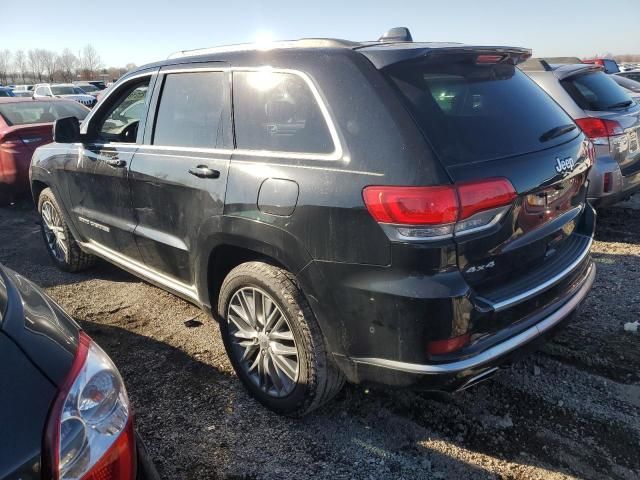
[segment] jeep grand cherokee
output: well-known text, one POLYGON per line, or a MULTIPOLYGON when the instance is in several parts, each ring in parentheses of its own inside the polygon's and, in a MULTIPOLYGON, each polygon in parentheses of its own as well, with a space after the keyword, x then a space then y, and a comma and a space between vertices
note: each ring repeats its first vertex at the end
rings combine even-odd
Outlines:
POLYGON ((278 412, 302 415, 334 397, 346 380, 454 391, 478 382, 568 319, 590 289, 596 272, 589 255, 594 227, 594 211, 585 201, 585 181, 594 156, 592 146, 568 115, 515 65, 531 56, 528 49, 413 42, 402 28, 369 43, 316 39, 179 52, 169 59, 137 69, 122 78, 80 126, 75 119, 60 119, 54 127, 55 143, 37 149, 31 167, 32 191, 42 217, 42 235, 55 264, 69 271, 81 270, 101 257, 204 308, 218 320, 227 353, 241 381, 259 401, 278 412))

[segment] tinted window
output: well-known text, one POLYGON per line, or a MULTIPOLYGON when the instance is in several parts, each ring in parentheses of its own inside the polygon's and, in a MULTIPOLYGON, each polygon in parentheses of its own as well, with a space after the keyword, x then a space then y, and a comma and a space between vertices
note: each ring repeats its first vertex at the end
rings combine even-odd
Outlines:
POLYGON ((112 104, 107 113, 102 119, 101 123, 98 124, 97 131, 100 137, 113 142, 121 142, 132 143, 136 142, 137 134, 139 123, 146 111, 146 102, 148 91, 149 79, 145 79, 139 83, 125 87, 117 96, 117 100, 112 104))
POLYGON ((82 121, 90 111, 86 108, 75 102, 67 101, 34 101, 32 102, 22 102, 16 103, 0 104, 0 114, 9 126, 53 122, 58 119, 71 116, 75 116, 78 120, 82 121))
POLYGON ((223 114, 225 107, 225 98, 224 91, 225 74, 221 72, 202 72, 198 73, 181 73, 167 75, 164 82, 154 131, 153 144, 158 145, 209 148, 215 148, 218 143, 218 139, 222 140, 223 114))
POLYGON ((582 108, 586 110, 599 111, 603 111, 627 107, 633 103, 630 96, 605 73, 599 71, 568 78, 560 83, 576 103, 582 108))
POLYGON ((69 86, 52 86, 51 89, 53 95, 67 95, 79 93, 77 87, 69 86))
POLYGON ((519 155, 551 147, 578 135, 577 129, 552 139, 545 139, 543 135, 556 127, 573 124, 571 118, 532 81, 523 73, 511 65, 476 65, 465 58, 446 62, 416 64, 393 69, 387 73, 427 138, 442 161, 446 165, 462 164, 519 155))
POLYGON ((335 150, 326 122, 309 86, 300 76, 294 74, 261 71, 257 72, 233 72, 234 96, 234 112, 236 143, 238 148, 243 149, 309 153, 331 153, 335 150))
POLYGON ((613 60, 605 59, 603 63, 604 63, 605 71, 608 73, 615 73, 619 72, 619 69, 617 63, 613 60))

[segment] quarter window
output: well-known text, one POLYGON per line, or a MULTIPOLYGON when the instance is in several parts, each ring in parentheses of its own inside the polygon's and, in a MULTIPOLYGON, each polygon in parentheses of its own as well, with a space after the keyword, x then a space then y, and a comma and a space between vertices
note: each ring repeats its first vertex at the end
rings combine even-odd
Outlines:
POLYGON ((223 113, 225 109, 225 74, 221 72, 199 72, 170 74, 166 76, 158 109, 153 138, 153 145, 206 148, 215 148, 222 139, 223 120, 223 113))
POLYGON ((313 153, 324 154, 333 152, 335 148, 327 124, 320 108, 311 90, 303 78, 296 74, 265 71, 254 72, 233 72, 234 112, 236 147, 240 149, 261 150, 281 152, 313 153))
POLYGON ((107 114, 97 128, 98 133, 100 138, 113 142, 132 143, 136 142, 139 124, 146 111, 146 103, 148 94, 149 80, 148 78, 140 82, 126 88, 111 107, 107 114))

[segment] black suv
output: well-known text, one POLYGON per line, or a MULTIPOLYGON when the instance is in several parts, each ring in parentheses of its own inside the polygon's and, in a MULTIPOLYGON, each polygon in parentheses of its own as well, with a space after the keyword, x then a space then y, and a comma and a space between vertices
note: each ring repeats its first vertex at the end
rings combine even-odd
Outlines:
POLYGON ((255 397, 275 411, 302 414, 316 408, 339 392, 344 380, 457 391, 479 381, 567 319, 589 291, 596 272, 589 255, 595 214, 585 200, 587 173, 593 161, 593 148, 568 115, 514 65, 531 56, 528 49, 411 42, 406 33, 395 31, 373 43, 317 39, 182 52, 165 61, 141 67, 122 78, 80 126, 74 118, 58 120, 54 128, 55 143, 37 149, 31 165, 32 193, 42 215, 42 231, 51 256, 61 268, 74 271, 91 265, 97 255, 204 308, 218 320, 229 357, 241 380, 255 397))

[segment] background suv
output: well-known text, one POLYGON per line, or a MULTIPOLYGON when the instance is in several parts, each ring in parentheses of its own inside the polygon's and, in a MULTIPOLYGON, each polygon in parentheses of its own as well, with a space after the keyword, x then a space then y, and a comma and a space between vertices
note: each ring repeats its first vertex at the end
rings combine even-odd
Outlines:
POLYGON ((514 65, 531 56, 527 49, 412 42, 406 29, 395 29, 373 43, 320 39, 275 43, 266 49, 251 45, 183 52, 127 74, 113 86, 79 128, 76 119, 60 119, 54 126, 55 143, 36 150, 31 164, 32 191, 41 214, 44 238, 55 264, 70 271, 90 267, 97 255, 201 306, 218 320, 229 357, 241 381, 258 400, 278 412, 303 414, 326 402, 340 390, 344 380, 450 390, 464 388, 483 379, 568 319, 590 289, 596 271, 589 254, 595 214, 586 202, 586 178, 593 159, 592 146, 568 115, 514 65))
POLYGON ((34 86, 33 97, 35 99, 50 98, 52 97, 63 98, 76 101, 90 108, 94 106, 96 102, 95 97, 86 93, 78 87, 72 84, 38 84, 34 86))
POLYGON ((640 188, 640 106, 631 96, 597 65, 576 64, 572 65, 552 65, 543 60, 531 59, 520 67, 568 112, 595 145, 597 158, 595 165, 590 174, 589 199, 596 206, 606 206, 627 198, 640 188))

